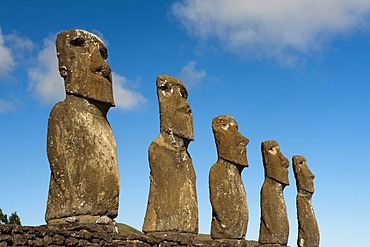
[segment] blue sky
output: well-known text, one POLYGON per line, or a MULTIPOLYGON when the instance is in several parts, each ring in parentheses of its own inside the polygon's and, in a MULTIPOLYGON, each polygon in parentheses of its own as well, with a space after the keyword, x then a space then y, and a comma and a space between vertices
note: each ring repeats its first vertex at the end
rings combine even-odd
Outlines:
MULTIPOLYGON (((200 220, 200 232, 209 233, 211 214, 208 191, 208 171, 217 158, 211 126, 212 117, 224 114, 232 115, 238 123, 240 132, 250 139, 247 149, 250 167, 244 170, 242 174, 246 190, 250 216, 246 239, 258 239, 259 223, 259 193, 264 177, 259 143, 273 138, 279 142, 282 152, 290 161, 292 156, 298 154, 306 156, 309 167, 316 176, 313 203, 320 229, 322 246, 363 246, 369 242, 370 202, 369 163, 367 145, 370 138, 370 68, 370 0, 325 0, 245 1, 239 0, 105 1, 36 1, 4 0, 0 12, 0 115, 1 151, 0 206, 6 214, 17 210, 24 225, 43 225, 50 172, 46 154, 47 119, 54 104, 64 98, 63 82, 58 74, 54 43, 56 34, 64 30, 78 28, 99 34, 108 46, 108 61, 114 73, 114 87, 117 106, 109 111, 108 117, 116 139, 121 182, 120 206, 117 220, 141 229, 145 212, 149 188, 147 150, 151 142, 159 134, 159 119, 155 80, 158 74, 168 74, 182 79, 189 91, 188 99, 193 111, 195 139, 188 147, 197 175, 197 186, 200 220)), ((290 245, 295 246, 297 235, 295 202, 296 188, 291 166, 289 172, 290 186, 284 190, 290 221, 290 245)))

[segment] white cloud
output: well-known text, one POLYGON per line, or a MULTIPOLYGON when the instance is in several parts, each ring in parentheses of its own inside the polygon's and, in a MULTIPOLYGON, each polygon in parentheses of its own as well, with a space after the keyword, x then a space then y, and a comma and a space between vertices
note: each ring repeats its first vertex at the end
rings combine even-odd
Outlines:
POLYGON ((3 113, 10 111, 14 109, 15 109, 15 104, 13 102, 9 101, 7 101, 0 99, 0 114, 3 113))
POLYGON ((9 44, 12 48, 12 50, 15 50, 20 51, 18 50, 24 51, 31 50, 34 48, 34 44, 29 38, 25 37, 23 37, 15 33, 10 34, 5 36, 5 39, 9 44))
POLYGON ((190 61, 188 64, 183 67, 179 76, 179 77, 183 82, 184 83, 189 86, 194 86, 200 83, 206 76, 206 71, 204 70, 197 70, 195 67, 197 63, 195 62, 197 61, 190 61))
POLYGON ((2 31, 0 27, 0 77, 5 76, 7 76, 15 64, 10 48, 6 47, 5 45, 4 36, 2 33, 2 31))
POLYGON ((322 42, 333 35, 354 30, 364 24, 370 12, 370 0, 283 0, 206 0, 184 0, 176 2, 172 7, 172 12, 191 34, 204 40, 215 39, 219 41, 222 47, 239 53, 241 51, 258 56, 271 57, 279 60, 288 58, 294 61, 295 55, 320 48, 322 42))
POLYGON ((44 39, 44 44, 43 48, 39 53, 36 60, 36 65, 28 70, 29 82, 29 88, 42 102, 47 103, 53 103, 61 100, 65 97, 65 93, 63 80, 61 76, 59 75, 57 58, 55 45, 55 41, 56 35, 44 39))
POLYGON ((139 93, 134 91, 127 88, 128 84, 130 84, 133 82, 126 78, 117 74, 113 72, 113 88, 115 103, 117 107, 123 110, 128 111, 136 109, 141 106, 145 104, 147 100, 144 96, 139 93))

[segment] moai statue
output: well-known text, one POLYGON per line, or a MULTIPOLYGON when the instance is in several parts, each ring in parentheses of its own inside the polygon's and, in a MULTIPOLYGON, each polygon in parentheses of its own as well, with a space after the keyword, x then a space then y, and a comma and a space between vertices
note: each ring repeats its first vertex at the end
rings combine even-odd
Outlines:
POLYGON ((246 234, 248 222, 248 210, 246 198, 246 194, 242 180, 241 175, 242 170, 248 166, 246 145, 250 142, 248 139, 239 133, 237 124, 233 117, 227 115, 223 115, 214 118, 212 122, 212 127, 215 139, 218 155, 218 160, 212 167, 209 174, 209 182, 210 198, 212 209, 211 238, 216 239, 244 239, 246 234))
POLYGON ((191 158, 187 150, 188 144, 194 140, 192 114, 191 109, 186 99, 188 95, 187 91, 183 83, 179 79, 165 75, 159 75, 156 81, 157 94, 159 102, 160 116, 160 134, 151 144, 148 151, 150 168, 150 189, 146 213, 142 230, 144 233, 161 232, 198 233, 198 208, 196 190, 196 177, 191 158))
POLYGON ((278 143, 273 140, 270 140, 262 142, 261 147, 263 162, 265 173, 265 180, 262 186, 260 196, 261 215, 260 223, 259 244, 279 244, 284 246, 287 245, 289 233, 289 225, 283 191, 286 186, 289 185, 288 174, 289 161, 281 152, 278 143))
POLYGON ((318 225, 315 216, 311 200, 314 192, 314 183, 313 185, 314 174, 311 172, 306 163, 306 158, 303 156, 297 155, 292 157, 294 175, 296 180, 297 192, 298 192, 296 201, 297 205, 298 231, 297 247, 318 247, 319 245, 320 237, 318 225))
POLYGON ((119 185, 119 178, 116 151, 116 145, 112 131, 106 117, 109 108, 114 106, 111 69, 106 62, 107 56, 107 50, 100 38, 93 34, 82 30, 69 30, 58 34, 56 42, 60 75, 64 78, 66 94, 65 100, 56 104, 51 111, 48 123, 47 144, 47 154, 50 165, 51 173, 50 184, 45 219, 49 225, 75 222, 88 223, 111 224, 118 213, 119 185))

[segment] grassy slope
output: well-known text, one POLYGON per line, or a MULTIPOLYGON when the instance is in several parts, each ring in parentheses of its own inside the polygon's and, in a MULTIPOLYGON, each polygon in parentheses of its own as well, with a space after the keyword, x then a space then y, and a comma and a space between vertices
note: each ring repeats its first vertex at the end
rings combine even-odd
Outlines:
POLYGON ((128 225, 121 223, 116 223, 116 225, 119 231, 119 233, 124 235, 131 234, 143 234, 142 232, 128 225))

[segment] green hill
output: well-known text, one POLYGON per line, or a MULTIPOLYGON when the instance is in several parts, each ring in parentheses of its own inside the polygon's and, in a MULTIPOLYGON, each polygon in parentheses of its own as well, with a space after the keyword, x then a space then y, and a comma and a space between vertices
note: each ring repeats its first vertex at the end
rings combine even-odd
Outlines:
POLYGON ((116 223, 116 225, 118 229, 120 234, 124 235, 133 234, 138 234, 142 235, 144 234, 140 231, 128 225, 121 223, 116 223))

